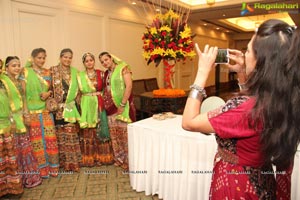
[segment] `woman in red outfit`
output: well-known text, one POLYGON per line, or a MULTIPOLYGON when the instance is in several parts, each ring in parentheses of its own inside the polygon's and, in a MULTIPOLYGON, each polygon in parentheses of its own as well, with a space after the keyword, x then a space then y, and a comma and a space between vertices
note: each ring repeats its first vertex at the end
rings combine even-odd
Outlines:
POLYGON ((229 58, 237 63, 228 67, 237 72, 242 92, 240 96, 233 98, 220 108, 207 113, 199 114, 200 106, 205 93, 204 87, 210 71, 214 66, 217 53, 217 47, 210 47, 206 45, 202 53, 196 44, 196 49, 199 57, 198 72, 185 107, 182 124, 183 129, 205 133, 215 133, 218 146, 218 151, 215 157, 215 162, 209 198, 218 200, 225 199, 290 199, 291 175, 294 157, 300 138, 299 126, 300 114, 299 106, 300 96, 299 83, 300 79, 299 62, 299 54, 295 65, 288 62, 288 56, 297 57, 294 52, 289 50, 293 41, 294 28, 279 20, 268 20, 261 25, 250 41, 244 58, 243 53, 237 50, 230 50, 229 58), (277 167, 275 172, 272 168, 273 163, 277 167))

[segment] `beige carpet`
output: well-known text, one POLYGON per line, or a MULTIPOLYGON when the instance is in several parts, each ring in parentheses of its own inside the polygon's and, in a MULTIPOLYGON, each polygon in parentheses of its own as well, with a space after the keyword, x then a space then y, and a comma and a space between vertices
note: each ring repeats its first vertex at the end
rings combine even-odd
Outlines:
POLYGON ((15 196, 11 195, 2 197, 1 199, 10 200, 53 200, 98 200, 158 200, 157 195, 153 196, 145 196, 145 192, 137 192, 131 189, 129 179, 129 175, 125 173, 121 168, 111 165, 109 166, 105 166, 89 168, 81 168, 80 173, 67 174, 63 174, 56 178, 44 179, 42 185, 36 187, 31 189, 25 189, 25 192, 20 196, 15 196))

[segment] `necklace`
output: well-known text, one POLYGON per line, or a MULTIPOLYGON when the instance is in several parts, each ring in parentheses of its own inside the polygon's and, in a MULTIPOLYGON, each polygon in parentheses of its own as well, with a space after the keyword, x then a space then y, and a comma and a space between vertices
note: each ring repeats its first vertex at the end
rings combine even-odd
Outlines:
POLYGON ((95 87, 97 84, 96 73, 94 69, 92 72, 86 71, 87 75, 89 79, 95 87))
POLYGON ((89 79, 92 79, 96 77, 96 73, 94 69, 92 72, 87 71, 87 75, 89 79))
POLYGON ((66 83, 69 83, 71 75, 70 71, 70 67, 65 67, 61 66, 60 70, 62 74, 62 78, 66 81, 68 82, 66 83))
POLYGON ((42 71, 42 69, 38 67, 33 67, 32 69, 39 75, 41 75, 42 71))

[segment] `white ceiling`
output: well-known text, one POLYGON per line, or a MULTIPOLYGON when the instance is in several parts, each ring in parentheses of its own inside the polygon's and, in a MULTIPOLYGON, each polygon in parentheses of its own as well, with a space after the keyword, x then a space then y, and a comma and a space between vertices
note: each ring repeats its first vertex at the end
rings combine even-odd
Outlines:
MULTIPOLYGON (((222 0, 221 2, 217 2, 212 5, 206 5, 206 0, 192 0, 199 3, 199 5, 192 6, 182 2, 183 0, 126 0, 129 3, 136 1, 138 6, 138 4, 143 4, 140 9, 150 8, 151 9, 158 7, 165 10, 171 8, 181 12, 185 12, 189 14, 189 22, 197 24, 202 25, 206 24, 207 27, 214 29, 218 27, 218 30, 231 33, 240 33, 247 32, 247 30, 238 28, 235 26, 225 22, 221 19, 234 18, 241 17, 241 13, 242 3, 246 3, 253 7, 254 3, 270 4, 283 3, 289 4, 290 3, 298 3, 300 8, 300 0, 260 0, 222 0)), ((254 11, 246 14, 245 17, 253 20, 253 17, 249 16, 255 16, 261 15, 263 16, 257 20, 262 21, 260 20, 269 18, 265 16, 271 12, 264 9, 254 9, 254 11)), ((293 10, 293 13, 289 13, 289 15, 298 27, 300 27, 300 9, 296 10, 293 10)), ((191 0, 184 0, 185 1, 193 1, 191 0)), ((281 15, 276 15, 277 18, 281 15)))
MULTIPOLYGON (((221 19, 241 17, 241 13, 242 3, 240 2, 245 2, 249 4, 249 5, 253 7, 253 2, 268 3, 268 4, 275 3, 298 3, 300 8, 300 0, 287 1, 281 0, 282 1, 274 0, 266 0, 262 1, 241 1, 237 4, 232 4, 224 6, 221 6, 216 3, 216 4, 208 8, 196 9, 192 9, 190 14, 189 21, 200 25, 207 24, 213 27, 218 27, 222 30, 229 30, 230 32, 237 33, 246 32, 246 30, 242 30, 234 26, 224 22, 221 19)), ((258 20, 259 22, 263 18, 268 19, 267 15, 271 12, 264 9, 254 9, 254 11, 246 14, 245 17, 248 17, 250 21, 253 16, 263 15, 258 20)), ((299 9, 297 10, 293 10, 293 13, 289 13, 289 15, 297 26, 300 27, 300 18, 299 9)), ((275 15, 276 19, 280 17, 280 15, 275 15)), ((233 0, 229 3, 238 2, 233 0)))

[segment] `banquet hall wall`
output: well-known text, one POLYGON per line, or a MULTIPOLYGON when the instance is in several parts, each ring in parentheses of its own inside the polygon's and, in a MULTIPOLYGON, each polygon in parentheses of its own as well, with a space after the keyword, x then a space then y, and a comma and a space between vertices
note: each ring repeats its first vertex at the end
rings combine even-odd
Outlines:
MULTIPOLYGON (((58 63, 59 53, 61 49, 68 47, 74 51, 73 66, 81 70, 83 67, 81 61, 81 56, 86 52, 90 52, 96 55, 103 51, 108 51, 125 60, 132 66, 133 75, 133 79, 141 79, 157 77, 160 87, 162 78, 162 66, 156 67, 152 64, 148 66, 142 55, 142 35, 145 31, 145 25, 151 23, 151 19, 144 13, 136 8, 127 1, 117 0, 12 0, 0 0, 0 22, 1 26, 0 37, 0 58, 4 58, 8 55, 18 55, 23 63, 28 59, 33 48, 42 47, 47 50, 47 59, 46 66, 49 67, 58 63)), ((190 24, 192 32, 196 34, 194 41, 199 43, 200 47, 203 48, 205 43, 222 47, 229 47, 233 45, 233 41, 226 33, 208 29, 197 24, 190 24)), ((188 60, 184 63, 180 62, 176 63, 175 84, 177 88, 189 89, 188 88, 195 76, 197 62, 195 58, 193 61, 188 60)), ((225 82, 229 80, 225 69, 221 74, 220 81, 225 82)), ((206 85, 214 85, 215 76, 213 71, 206 85)), ((101 68, 98 59, 96 66, 101 68)))

